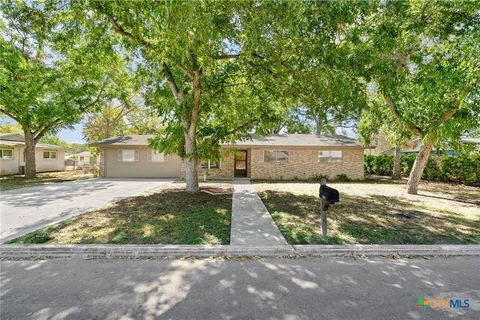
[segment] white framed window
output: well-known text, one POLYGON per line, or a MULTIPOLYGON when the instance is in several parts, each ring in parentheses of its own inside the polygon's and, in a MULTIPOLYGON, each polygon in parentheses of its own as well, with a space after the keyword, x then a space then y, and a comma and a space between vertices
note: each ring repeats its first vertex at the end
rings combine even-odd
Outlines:
POLYGON ((154 162, 163 162, 165 161, 165 157, 164 154, 156 150, 149 150, 149 161, 154 162))
POLYGON ((13 159, 13 149, 0 149, 0 158, 5 160, 9 160, 13 159))
POLYGON ((217 161, 213 161, 209 160, 201 163, 201 168, 206 169, 216 169, 220 168, 220 163, 217 161))
POLYGON ((139 160, 139 155, 137 150, 131 149, 126 149, 122 150, 119 150, 118 155, 118 160, 124 162, 134 162, 139 160))
POLYGON ((288 162, 289 160, 289 152, 287 151, 264 151, 264 162, 288 162))
POLYGON ((318 152, 318 162, 325 163, 341 163, 343 160, 343 155, 341 150, 323 150, 318 152))
POLYGON ((53 160, 57 158, 57 151, 43 151, 43 159, 51 159, 53 160))

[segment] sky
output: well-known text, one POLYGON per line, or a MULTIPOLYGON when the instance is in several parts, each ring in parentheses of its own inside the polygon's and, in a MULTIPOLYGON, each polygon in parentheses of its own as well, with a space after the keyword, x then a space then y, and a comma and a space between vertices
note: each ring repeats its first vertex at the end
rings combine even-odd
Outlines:
MULTIPOLYGON (((87 143, 83 136, 82 131, 84 126, 82 121, 71 128, 65 129, 60 130, 56 135, 62 140, 69 143, 87 143)), ((355 139, 357 135, 351 128, 348 128, 343 130, 337 129, 337 134, 344 134, 355 139)), ((16 123, 15 121, 7 117, 2 117, 1 122, 8 123, 16 123)))
POLYGON ((75 125, 73 129, 63 129, 57 134, 61 140, 71 143, 86 143, 86 142, 82 134, 83 124, 84 123, 80 123, 75 125))
MULTIPOLYGON (((83 126, 83 121, 73 126, 73 128, 69 129, 64 129, 60 130, 57 134, 59 138, 67 142, 72 143, 86 143, 86 141, 83 136, 82 134, 83 126)), ((13 124, 17 122, 6 116, 1 116, 0 123, 11 123, 13 124)))

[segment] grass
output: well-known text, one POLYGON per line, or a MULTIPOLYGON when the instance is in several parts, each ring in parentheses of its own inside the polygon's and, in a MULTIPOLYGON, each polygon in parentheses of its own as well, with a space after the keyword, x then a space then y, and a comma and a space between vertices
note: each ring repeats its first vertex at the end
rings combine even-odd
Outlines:
POLYGON ((320 203, 318 196, 318 184, 309 183, 255 184, 260 196, 280 229, 290 244, 457 244, 480 243, 480 204, 478 200, 479 188, 451 185, 439 183, 429 183, 421 186, 419 195, 405 195, 404 185, 396 183, 375 182, 357 183, 332 183, 331 186, 340 190, 340 202, 330 207, 328 214, 328 236, 325 240, 321 238, 320 203))
POLYGON ((35 179, 26 179, 21 175, 16 175, 4 176, 0 177, 0 191, 3 191, 39 185, 62 182, 78 180, 91 178, 94 176, 91 174, 85 174, 80 171, 61 171, 57 172, 52 172, 38 173, 35 179))
POLYGON ((67 244, 230 244, 230 228, 232 199, 231 192, 226 194, 214 195, 203 192, 188 194, 180 189, 170 188, 152 194, 124 199, 108 207, 88 213, 36 231, 11 241, 8 243, 44 243, 67 244))

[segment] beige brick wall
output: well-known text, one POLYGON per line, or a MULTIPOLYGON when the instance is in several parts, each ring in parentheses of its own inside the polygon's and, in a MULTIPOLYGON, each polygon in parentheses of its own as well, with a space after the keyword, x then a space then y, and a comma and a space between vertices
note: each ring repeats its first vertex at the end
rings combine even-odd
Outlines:
POLYGON ((327 176, 333 180, 338 174, 345 174, 352 179, 364 179, 363 148, 348 149, 346 148, 309 148, 311 149, 291 148, 261 149, 252 149, 251 172, 251 179, 274 180, 309 179, 321 176, 327 176), (342 150, 343 156, 342 163, 322 163, 318 162, 318 152, 321 150, 342 150), (264 150, 280 150, 289 152, 289 162, 264 162, 263 156, 264 150))
MULTIPOLYGON (((201 161, 197 165, 197 171, 199 179, 202 180, 204 179, 204 175, 208 172, 207 179, 215 179, 217 178, 222 179, 227 178, 231 179, 234 175, 234 158, 233 154, 229 153, 225 153, 222 160, 220 162, 220 166, 217 170, 216 168, 208 169, 201 168, 201 161)), ((181 177, 184 178, 185 176, 185 164, 182 160, 181 177)))
MULTIPOLYGON (((363 148, 289 148, 256 148, 248 149, 247 161, 248 163, 248 176, 253 179, 266 180, 304 180, 326 175, 333 180, 338 174, 345 174, 350 178, 355 180, 364 178, 363 148), (318 162, 318 152, 321 150, 342 150, 342 163, 322 163, 318 162), (265 163, 263 160, 263 152, 266 150, 280 150, 289 152, 289 162, 277 162, 265 163)), ((221 161, 219 169, 210 169, 208 178, 212 179, 221 178, 233 178, 234 174, 234 155, 228 152, 221 161)), ((200 162, 198 165, 198 176, 201 181, 207 169, 200 168, 200 162)), ((181 177, 185 177, 185 166, 182 161, 181 177)))

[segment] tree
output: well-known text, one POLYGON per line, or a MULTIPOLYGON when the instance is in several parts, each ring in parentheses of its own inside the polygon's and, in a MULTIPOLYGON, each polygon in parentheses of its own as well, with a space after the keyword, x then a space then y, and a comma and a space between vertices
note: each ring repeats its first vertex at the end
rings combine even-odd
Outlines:
POLYGON ((132 109, 125 117, 125 120, 127 124, 126 134, 156 134, 161 131, 163 126, 162 119, 158 116, 156 112, 153 108, 146 106, 141 106, 132 109))
POLYGON ((22 133, 23 131, 21 126, 17 123, 12 123, 8 121, 4 121, 3 118, 0 122, 0 133, 22 133))
MULTIPOLYGON (((272 42, 272 26, 283 27, 282 19, 290 24, 296 16, 286 18, 294 11, 288 11, 296 4, 282 3, 226 2, 173 2, 159 3, 154 1, 132 2, 110 2, 90 1, 89 6, 96 11, 90 15, 84 14, 86 25, 91 27, 93 32, 114 31, 118 37, 111 36, 115 40, 121 39, 125 50, 136 57, 135 63, 139 75, 140 87, 147 105, 155 106, 166 124, 161 133, 151 144, 165 153, 177 153, 185 160, 187 191, 194 192, 198 190, 197 159, 218 156, 219 143, 240 136, 245 137, 249 130, 270 119, 272 103, 265 103, 268 96, 262 76, 266 73, 275 72, 271 70, 273 57, 262 45, 267 38, 272 42), (260 19, 275 18, 278 25, 261 23, 258 27, 251 14, 260 19), (99 21, 105 22, 100 26, 99 21)), ((75 9, 85 14, 84 3, 75 9)))
POLYGON ((99 111, 88 114, 84 122, 84 126, 82 132, 88 143, 127 134, 155 134, 159 132, 162 126, 161 121, 153 109, 148 107, 131 104, 126 105, 121 103, 116 105, 111 102, 101 107, 99 111))
POLYGON ((367 66, 366 77, 374 83, 378 94, 383 97, 383 107, 389 114, 380 120, 392 127, 407 131, 411 135, 422 139, 422 144, 410 174, 407 186, 407 192, 415 195, 418 191, 418 185, 434 144, 458 141, 464 133, 479 127, 480 105, 479 101, 480 55, 480 20, 478 14, 478 8, 474 2, 454 2, 432 1, 423 3, 386 1, 370 19, 371 23, 366 25, 367 30, 363 38, 364 57, 370 57, 362 64, 367 66))
POLYGON ((60 146, 67 147, 69 144, 61 139, 56 135, 50 134, 45 134, 40 140, 40 142, 47 144, 57 145, 60 146))
POLYGON ((295 45, 295 50, 300 53, 296 58, 291 74, 293 80, 290 84, 290 94, 297 98, 298 104, 307 107, 306 117, 315 123, 314 131, 316 134, 335 133, 336 128, 355 128, 361 111, 366 102, 366 90, 361 78, 363 69, 360 67, 357 47, 359 34, 362 30, 364 20, 376 6, 372 1, 372 3, 357 1, 335 2, 306 2, 304 6, 303 18, 304 24, 296 22, 299 29, 289 35, 295 45))
POLYGON ((67 18, 56 3, 4 1, 0 5, 2 14, 0 44, 0 112, 15 120, 22 128, 25 138, 26 171, 25 178, 32 178, 36 175, 35 156, 35 146, 42 137, 59 129, 73 124, 79 121, 84 113, 98 105, 111 76, 116 73, 119 65, 118 60, 100 40, 87 42, 83 36, 81 29, 65 29, 63 18, 67 18))
POLYGON ((125 134, 127 126, 124 117, 130 110, 123 106, 114 106, 111 104, 107 104, 98 111, 98 112, 87 115, 82 132, 88 143, 93 142, 125 134))

